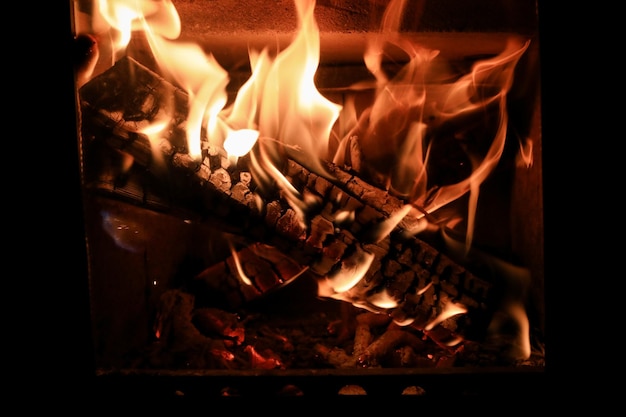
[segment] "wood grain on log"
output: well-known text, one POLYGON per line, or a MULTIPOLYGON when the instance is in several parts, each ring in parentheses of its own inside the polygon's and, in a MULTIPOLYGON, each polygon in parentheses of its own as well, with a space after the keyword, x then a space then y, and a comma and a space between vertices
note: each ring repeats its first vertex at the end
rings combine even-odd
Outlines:
POLYGON ((327 162, 325 167, 330 175, 314 172, 295 154, 290 154, 284 165, 283 174, 299 192, 315 201, 306 208, 306 221, 303 225, 297 213, 281 193, 264 193, 261 203, 243 157, 234 168, 217 154, 206 149, 201 160, 192 157, 186 148, 184 127, 187 114, 187 94, 135 60, 127 57, 121 59, 110 69, 80 88, 81 110, 81 130, 87 189, 124 197, 148 208, 179 210, 194 213, 204 220, 216 220, 228 232, 240 234, 251 240, 273 246, 323 281, 362 264, 363 259, 371 259, 371 264, 362 279, 343 296, 349 302, 372 311, 388 313, 397 323, 410 324, 419 330, 430 331, 428 327, 444 310, 448 303, 462 304, 468 312, 450 317, 437 324, 436 329, 447 329, 448 333, 473 338, 485 331, 490 317, 491 285, 425 242, 406 233, 419 218, 416 209, 408 212, 389 234, 381 234, 380 230, 392 216, 404 209, 405 202, 363 181, 353 174, 327 162), (139 190, 121 193, 116 181, 102 181, 102 175, 90 171, 94 165, 100 170, 102 165, 98 151, 104 148, 132 156, 134 165, 149 173, 155 184, 170 193, 155 203, 139 190), (153 143, 141 129, 165 114, 169 116, 170 124, 158 143, 153 143), (376 307, 376 300, 384 291, 396 301, 398 306, 391 308, 376 307), (339 213, 354 213, 351 217, 340 219, 339 213))

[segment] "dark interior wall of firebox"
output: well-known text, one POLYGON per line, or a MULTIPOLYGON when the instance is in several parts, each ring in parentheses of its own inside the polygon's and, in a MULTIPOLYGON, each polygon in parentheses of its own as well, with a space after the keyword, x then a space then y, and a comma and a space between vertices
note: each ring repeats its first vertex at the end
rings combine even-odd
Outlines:
MULTIPOLYGON (((406 31, 511 31, 524 33, 536 30, 536 0, 408 0, 405 7, 406 11, 402 29, 406 31)), ((295 4, 294 0, 279 0, 273 1, 253 0, 243 3, 230 0, 173 0, 183 22, 183 31, 201 31, 226 33, 241 31, 293 31, 297 24, 295 4)), ((383 15, 391 0, 317 0, 315 8, 315 16, 321 31, 338 32, 360 32, 377 30, 383 15)))

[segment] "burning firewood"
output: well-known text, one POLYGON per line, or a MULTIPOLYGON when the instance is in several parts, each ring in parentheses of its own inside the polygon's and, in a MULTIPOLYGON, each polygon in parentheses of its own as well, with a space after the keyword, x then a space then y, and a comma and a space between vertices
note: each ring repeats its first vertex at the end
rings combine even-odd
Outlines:
POLYGON ((311 321, 302 332, 302 319, 286 320, 280 331, 270 327, 269 322, 277 323, 261 315, 244 313, 244 318, 221 309, 199 306, 194 296, 182 290, 172 289, 163 293, 157 305, 157 315, 154 327, 156 340, 147 347, 146 357, 140 366, 167 368, 183 366, 192 369, 204 368, 219 369, 287 369, 298 365, 293 358, 306 359, 305 367, 331 367, 345 369, 391 366, 400 367, 422 367, 453 366, 455 356, 440 350, 434 353, 435 344, 418 336, 414 329, 398 326, 386 315, 362 311, 356 317, 357 324, 352 343, 312 332, 313 327, 323 325, 325 316, 309 317, 311 321))
POLYGON ((424 343, 422 339, 406 329, 400 328, 388 329, 381 336, 368 346, 358 358, 359 363, 366 364, 369 366, 376 364, 391 352, 398 347, 410 348, 414 351, 418 351, 424 349, 424 343))
POLYGON ((217 308, 197 307, 194 295, 178 289, 171 289, 162 294, 157 307, 157 315, 154 326, 156 341, 147 348, 147 366, 154 366, 164 368, 179 366, 190 368, 237 369, 241 368, 264 369, 285 368, 279 352, 288 352, 294 349, 287 339, 262 326, 248 342, 244 322, 235 314, 217 308), (280 348, 269 348, 275 340, 280 348))
POLYGON ((240 345, 245 341, 245 331, 237 316, 219 309, 205 307, 195 309, 193 315, 192 320, 193 324, 207 336, 215 335, 224 339, 226 346, 240 345))
MULTIPOLYGON (((250 177, 246 158, 241 158, 235 166, 223 155, 208 146, 200 161, 189 154, 185 140, 187 94, 128 56, 80 88, 82 133, 89 184, 93 190, 119 196, 150 208, 155 199, 147 197, 141 188, 126 189, 115 181, 106 181, 89 170, 103 166, 95 150, 105 148, 131 156, 135 165, 147 171, 170 196, 159 200, 159 207, 196 213, 201 219, 214 220, 227 231, 270 246, 318 278, 324 296, 338 298, 373 312, 384 313, 396 323, 448 340, 481 334, 489 323, 490 283, 477 277, 442 253, 410 233, 419 220, 416 210, 390 194, 363 181, 356 176, 328 162, 323 163, 326 172, 315 172, 297 152, 287 154, 283 166, 283 174, 310 204, 304 210, 305 223, 290 200, 279 192, 258 193, 250 177), (149 125, 166 115, 170 121, 169 129, 156 140, 144 133, 149 125), (343 275, 358 276, 363 277, 345 289, 339 280, 343 275), (461 306, 450 315, 446 316, 449 306, 461 306)), ((268 286, 247 288, 253 292, 232 303, 240 303, 282 282, 283 278, 260 271, 259 277, 268 277, 268 286)), ((226 272, 224 264, 204 272, 201 279, 208 279, 226 272)), ((235 271, 231 263, 227 273, 235 271)))
POLYGON ((260 353, 251 345, 247 345, 244 350, 249 354, 249 358, 251 365, 252 369, 276 369, 285 368, 279 357, 275 353, 270 350, 266 350, 260 353))
MULTIPOLYGON (((404 327, 396 325, 389 316, 368 312, 364 312, 357 315, 357 320, 351 354, 340 348, 329 348, 320 344, 316 345, 315 349, 322 357, 335 367, 342 368, 367 367, 379 367, 383 362, 389 363, 394 361, 393 354, 399 355, 398 366, 409 366, 418 363, 418 353, 425 351, 427 344, 411 327, 404 327)), ((434 363, 430 361, 427 366, 434 367, 434 363)), ((426 362, 422 360, 420 365, 424 367, 426 362)))

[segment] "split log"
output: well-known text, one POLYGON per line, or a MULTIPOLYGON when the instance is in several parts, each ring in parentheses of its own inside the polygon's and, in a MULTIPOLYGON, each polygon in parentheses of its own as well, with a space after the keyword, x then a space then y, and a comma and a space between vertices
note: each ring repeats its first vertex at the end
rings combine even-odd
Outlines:
POLYGON ((357 325, 355 329, 351 354, 338 347, 330 348, 318 343, 314 347, 317 353, 330 364, 338 368, 373 367, 378 367, 383 362, 389 363, 394 355, 400 355, 396 362, 401 366, 406 366, 421 359, 421 367, 435 367, 433 360, 425 361, 425 357, 421 357, 416 354, 425 351, 427 345, 412 327, 400 326, 395 323, 386 315, 373 313, 365 311, 356 316, 357 325))
POLYGON ((372 261, 363 278, 343 296, 345 300, 368 310, 388 314, 397 323, 438 335, 434 330, 445 331, 445 338, 452 339, 457 335, 472 339, 482 336, 490 320, 493 291, 489 282, 478 277, 427 243, 408 233, 421 220, 416 208, 405 214, 405 202, 363 181, 354 174, 325 161, 326 174, 314 172, 304 158, 290 153, 283 166, 283 173, 300 193, 316 203, 307 205, 305 223, 301 224, 298 214, 281 193, 260 193, 252 180, 244 157, 234 168, 223 155, 207 146, 200 161, 188 153, 185 136, 185 124, 188 106, 186 93, 130 57, 124 57, 108 70, 84 85, 79 91, 81 108, 81 131, 87 189, 129 199, 134 203, 153 209, 191 212, 206 220, 214 220, 227 231, 273 247, 309 270, 321 282, 355 268, 371 257, 372 261), (109 152, 110 160, 123 155, 132 156, 133 164, 154 179, 147 193, 140 183, 135 187, 119 184, 119 177, 124 174, 124 164, 103 167, 109 179, 103 181, 101 152, 109 152), (152 143, 142 129, 166 114, 170 123, 157 143, 152 143), (442 320, 437 320, 450 303, 462 305, 467 311, 442 320), (375 300, 384 292, 397 301, 397 307, 379 308, 375 300), (402 220, 388 233, 381 233, 391 218, 401 212, 402 220), (346 219, 340 213, 352 213, 346 219))
POLYGON ((273 247, 258 243, 253 243, 223 261, 210 266, 196 276, 196 280, 204 284, 204 288, 210 296, 210 303, 221 308, 237 309, 246 303, 280 288, 288 284, 302 274, 307 268, 298 265, 273 247))

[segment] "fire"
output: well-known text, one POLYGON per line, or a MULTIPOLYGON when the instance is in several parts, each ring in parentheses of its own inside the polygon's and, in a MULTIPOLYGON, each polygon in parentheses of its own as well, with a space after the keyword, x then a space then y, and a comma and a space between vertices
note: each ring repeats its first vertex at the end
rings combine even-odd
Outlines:
POLYGON ((359 250, 357 253, 343 262, 342 267, 336 274, 326 279, 326 284, 320 284, 320 295, 325 296, 334 297, 342 299, 346 297, 341 293, 347 293, 359 283, 369 268, 374 258, 373 254, 367 253, 359 250))
MULTIPOLYGON (((320 61, 320 32, 314 16, 315 0, 295 0, 299 26, 291 43, 282 51, 262 50, 249 52, 251 74, 230 104, 226 89, 230 81, 228 71, 198 45, 179 41, 181 22, 172 0, 94 0, 97 7, 92 26, 97 32, 106 34, 115 58, 123 54, 134 33, 143 32, 164 77, 185 89, 189 98, 189 113, 185 125, 188 153, 199 161, 208 147, 218 148, 232 160, 249 155, 255 180, 262 187, 269 183, 278 185, 303 222, 307 208, 316 201, 296 190, 279 168, 281 161, 290 154, 306 155, 313 171, 327 175, 322 160, 345 165, 351 147, 357 146, 363 158, 351 168, 406 202, 402 209, 393 214, 375 230, 378 241, 388 236, 409 212, 422 221, 410 233, 417 234, 429 228, 432 218, 451 229, 458 220, 458 214, 437 216, 441 209, 464 196, 468 197, 463 249, 467 255, 472 245, 474 224, 481 184, 492 174, 502 155, 507 137, 507 94, 512 84, 516 64, 529 46, 529 41, 511 39, 499 55, 476 62, 468 74, 433 86, 428 81, 436 78, 438 51, 425 48, 400 33, 399 28, 405 1, 392 0, 385 13, 379 33, 368 45, 363 58, 365 65, 374 77, 375 99, 365 110, 357 112, 350 96, 341 104, 329 100, 316 88, 315 77, 320 61), (450 136, 466 154, 468 175, 455 182, 431 183, 430 172, 435 147, 450 136), (475 148, 468 140, 465 126, 480 118, 491 121, 484 133, 486 146, 475 148), (383 64, 387 47, 399 48, 407 55, 407 63, 395 74, 386 73, 383 64), (338 137, 338 143, 330 145, 332 137, 338 137)), ((320 283, 319 295, 350 301, 359 307, 382 311, 394 308, 399 303, 385 292, 369 296, 358 285, 372 264, 374 255, 361 250, 344 261, 341 269, 320 283)), ((156 124, 142 128, 155 144, 169 127, 168 114, 162 114, 156 124)), ((447 310, 425 328, 430 329, 450 316, 466 312, 464 306, 450 303, 447 310)), ((521 143, 520 164, 531 166, 532 141, 521 143)), ((350 219, 353 213, 340 210, 335 221, 350 219)), ((238 264, 241 279, 249 283, 238 264)), ((515 317, 521 317, 515 303, 515 317)), ((524 355, 528 345, 522 341, 524 355)))
POLYGON ((447 302, 443 312, 425 327, 426 331, 433 329, 436 325, 442 322, 448 318, 458 314, 463 314, 467 312, 467 310, 464 306, 450 302, 447 302))
POLYGON ((242 282, 249 286, 253 285, 251 281, 247 276, 244 271, 241 265, 241 263, 236 251, 233 246, 232 244, 229 244, 231 252, 233 255, 233 257, 235 264, 238 277, 240 278, 242 282))
MULTIPOLYGON (((394 228, 392 223, 415 207, 420 209, 419 217, 431 214, 469 193, 467 247, 472 244, 473 223, 480 185, 490 174, 500 159, 507 134, 506 95, 512 84, 515 65, 530 43, 512 38, 500 55, 476 63, 471 72, 452 82, 428 89, 426 80, 433 75, 431 67, 439 52, 421 47, 398 31, 405 2, 396 0, 389 3, 378 35, 370 41, 364 55, 364 64, 375 77, 376 93, 374 102, 358 116, 349 97, 343 106, 330 101, 319 92, 314 81, 320 54, 319 29, 314 17, 315 0, 295 0, 299 26, 292 43, 274 56, 268 48, 249 52, 252 74, 238 92, 233 102, 227 106, 226 87, 229 81, 228 73, 211 55, 204 52, 198 45, 177 41, 181 31, 180 18, 171 0, 97 0, 98 12, 93 20, 107 28, 112 49, 118 54, 123 53, 135 31, 143 32, 163 73, 189 93, 190 109, 186 125, 189 154, 200 159, 204 141, 223 149, 231 158, 246 156, 258 141, 264 142, 265 159, 258 162, 257 176, 261 183, 274 180, 283 175, 275 169, 282 152, 308 154, 315 172, 325 172, 319 160, 331 160, 338 164, 344 163, 346 149, 355 139, 363 155, 361 172, 411 204, 389 222, 389 229, 380 231, 382 237, 394 228), (491 144, 485 153, 465 147, 471 167, 471 174, 459 182, 428 187, 428 171, 430 152, 439 130, 493 111, 497 112, 491 144), (407 64, 391 78, 382 67, 385 50, 389 45, 402 49, 409 58, 407 64), (329 146, 335 124, 340 118, 353 120, 343 126, 337 148, 329 146)), ((520 164, 531 165, 532 142, 521 143, 520 164)), ((303 199, 280 178, 283 189, 297 200, 303 199)), ((167 123, 149 128, 152 136, 166 129, 167 123)), ((458 127, 458 141, 462 144, 464 131, 458 127)), ((414 233, 424 230, 425 225, 421 223, 414 233)))
POLYGON ((228 155, 239 157, 246 155, 252 148, 256 142, 259 136, 259 132, 253 129, 240 129, 235 131, 230 132, 224 143, 224 149, 227 151, 228 155))
POLYGON ((145 0, 94 0, 94 8, 99 11, 94 16, 94 28, 98 31, 107 31, 115 57, 124 52, 130 41, 133 31, 143 31, 170 39, 175 39, 180 35, 181 25, 177 10, 170 0, 149 1, 145 0))

